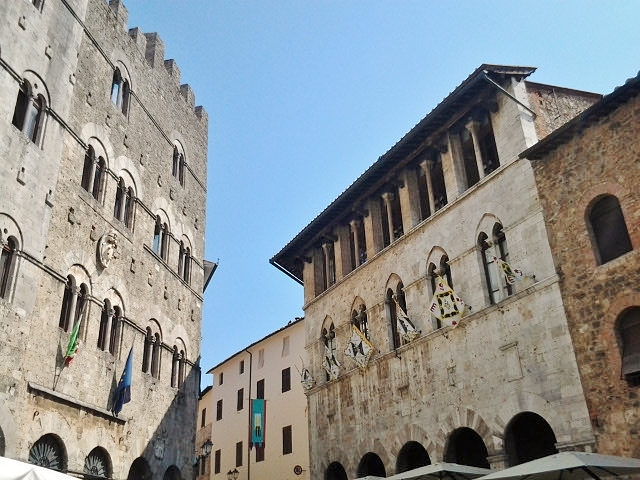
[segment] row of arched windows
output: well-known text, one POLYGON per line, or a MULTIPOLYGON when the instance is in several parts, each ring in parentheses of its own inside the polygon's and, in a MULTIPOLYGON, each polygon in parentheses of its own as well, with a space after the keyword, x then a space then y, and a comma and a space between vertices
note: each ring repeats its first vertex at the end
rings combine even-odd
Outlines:
MULTIPOLYGON (((170 242, 171 236, 167 222, 163 220, 161 216, 157 214, 154 230, 154 234, 152 246, 152 251, 165 262, 168 262, 170 257, 170 242)), ((190 285, 192 264, 193 258, 192 259, 191 247, 187 244, 185 240, 181 240, 178 247, 177 275, 186 283, 190 285)))
MULTIPOLYGON (((533 412, 520 412, 506 425, 504 437, 504 448, 507 466, 513 466, 557 453, 555 433, 547 421, 541 416, 533 412)), ((408 441, 399 450, 396 458, 394 472, 388 472, 380 456, 374 452, 366 452, 359 460, 354 473, 349 476, 341 462, 331 461, 324 472, 324 480, 346 480, 350 478, 383 477, 402 473, 432 464, 432 460, 423 445, 417 441, 408 441)), ((475 430, 469 427, 460 427, 453 430, 446 440, 443 455, 443 462, 479 468, 489 469, 488 450, 484 440, 475 430)))
MULTIPOLYGON (((91 300, 89 289, 85 282, 77 286, 77 281, 73 275, 68 275, 65 287, 59 320, 59 328, 66 332, 72 330, 77 323, 89 321, 88 308, 91 300)), ((124 321, 124 311, 122 305, 117 304, 120 300, 105 298, 102 305, 96 343, 97 348, 114 356, 118 354, 124 321)), ((163 345, 159 327, 155 326, 155 329, 147 327, 144 343, 144 348, 142 362, 142 371, 149 374, 155 378, 159 379, 161 374, 161 361, 163 345)), ((184 345, 179 341, 180 346, 174 345, 171 351, 172 355, 171 387, 180 388, 184 382, 186 359, 186 353, 184 345)), ((93 328, 89 325, 85 327, 85 332, 93 328)))
MULTIPOLYGON (((104 158, 100 156, 96 156, 95 149, 89 144, 85 156, 81 181, 82 188, 91 194, 93 198, 102 203, 102 193, 105 188, 107 168, 106 162, 104 158)), ((132 185, 127 186, 123 177, 121 176, 118 181, 113 208, 113 217, 123 223, 127 228, 132 229, 133 225, 134 209, 136 198, 135 191, 132 185)))

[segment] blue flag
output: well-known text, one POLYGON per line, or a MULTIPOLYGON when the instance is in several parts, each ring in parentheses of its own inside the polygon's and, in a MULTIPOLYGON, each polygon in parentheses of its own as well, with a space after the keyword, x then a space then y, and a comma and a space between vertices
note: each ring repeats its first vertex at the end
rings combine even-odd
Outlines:
POLYGON ((121 376, 120 380, 114 393, 114 397, 112 409, 113 414, 117 416, 122 409, 123 405, 131 400, 132 369, 133 351, 133 347, 131 347, 125 366, 124 370, 121 376))

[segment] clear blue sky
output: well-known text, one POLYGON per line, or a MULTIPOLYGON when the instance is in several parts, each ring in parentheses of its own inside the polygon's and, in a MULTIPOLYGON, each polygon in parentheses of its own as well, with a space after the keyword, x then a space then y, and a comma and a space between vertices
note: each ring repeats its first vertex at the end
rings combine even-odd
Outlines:
MULTIPOLYGON (((275 0, 124 0, 129 12, 129 27, 139 26, 145 33, 157 31, 166 44, 166 58, 175 58, 182 72, 182 83, 189 83, 209 116, 209 151, 206 258, 221 262, 205 294, 202 354, 203 372, 302 314, 303 288, 267 261, 483 62, 488 63, 539 67, 529 80, 606 94, 638 73, 640 66, 640 1, 553 1, 275 0)), ((203 385, 211 384, 211 376, 203 375, 203 385)))

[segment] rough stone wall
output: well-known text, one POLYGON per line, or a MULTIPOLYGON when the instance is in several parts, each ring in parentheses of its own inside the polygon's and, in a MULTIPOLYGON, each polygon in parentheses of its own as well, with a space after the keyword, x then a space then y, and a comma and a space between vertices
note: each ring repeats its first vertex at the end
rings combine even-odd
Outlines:
POLYGON ((354 478, 359 460, 368 452, 375 452, 383 461, 387 474, 394 473, 398 451, 407 441, 422 443, 432 462, 443 461, 444 444, 456 427, 471 427, 482 437, 497 467, 504 461, 503 438, 507 422, 524 410, 539 414, 551 425, 559 445, 585 446, 592 442, 591 427, 568 332, 557 281, 530 166, 518 159, 494 174, 490 181, 479 184, 403 237, 305 306, 307 355, 319 385, 309 393, 312 478, 321 478, 330 462, 339 461, 354 478), (497 220, 504 226, 512 264, 537 278, 497 305, 490 305, 483 284, 482 264, 475 246, 480 231, 488 231, 497 220), (437 262, 443 251, 449 255, 454 289, 473 310, 454 330, 434 330, 428 309, 431 298, 427 269, 429 262, 437 262), (391 348, 388 317, 384 303, 384 294, 397 277, 403 282, 408 315, 422 332, 421 338, 395 352, 391 348), (362 374, 344 353, 349 335, 350 310, 357 296, 367 305, 371 343, 377 348, 370 366, 362 374), (332 322, 337 326, 337 358, 342 366, 338 382, 323 382, 321 328, 332 322))
POLYGON ((615 334, 616 321, 626 308, 640 305, 640 282, 637 275, 640 262, 640 196, 637 185, 640 170, 638 137, 640 133, 640 98, 636 96, 607 116, 582 131, 541 160, 532 161, 549 234, 549 239, 560 278, 565 307, 599 453, 640 457, 640 403, 637 387, 632 387, 622 378, 620 349, 615 334), (585 218, 592 201, 602 194, 614 194, 620 203, 634 250, 603 265, 598 265, 585 218))
POLYGON ((542 139, 586 109, 602 98, 602 95, 596 94, 591 94, 563 88, 529 82, 526 82, 529 95, 529 101, 537 115, 535 121, 535 125, 539 140, 542 139))
POLYGON ((20 242, 10 296, 0 300, 0 424, 7 448, 0 454, 26 461, 30 447, 44 434, 54 433, 66 447, 68 469, 82 472, 85 456, 97 445, 109 453, 114 478, 126 478, 133 461, 140 456, 146 460, 154 478, 161 478, 170 466, 178 467, 183 478, 191 477, 199 380, 199 358, 202 299, 208 121, 205 110, 197 106, 189 85, 181 85, 176 63, 163 57, 165 51, 157 34, 143 35, 139 29, 126 32, 127 11, 119 1, 90 0, 67 2, 88 30, 90 37, 62 2, 46 1, 40 13, 28 2, 9 2, 0 8, 3 27, 0 37, 0 54, 4 64, 0 71, 0 136, 3 159, 0 174, 4 195, 0 196, 0 226, 18 234, 20 242), (49 116, 41 149, 10 124, 21 74, 30 69, 38 73, 47 85, 51 106, 61 121, 49 116), (80 331, 81 347, 70 367, 62 366, 69 335, 58 327, 66 275, 88 285, 90 301, 80 331), (116 299, 125 319, 117 339, 115 356, 96 347, 104 298, 116 299), (104 187, 97 201, 81 187, 86 145, 92 144, 104 157, 108 166, 104 187), (132 398, 117 419, 109 413, 112 397, 130 348, 134 350, 132 398), (146 326, 151 326, 163 336, 158 380, 141 369, 146 326), (134 188, 137 199, 131 228, 113 216, 118 177, 134 188), (132 92, 126 116, 110 101, 114 66, 126 73, 132 92), (168 219, 171 238, 166 262, 153 252, 155 215, 160 212, 168 219), (110 230, 118 234, 118 253, 105 269, 99 262, 99 239, 110 230), (188 241, 194 260, 189 284, 177 275, 179 241, 188 241), (183 388, 171 387, 173 345, 186 354, 183 388), (173 143, 177 140, 184 147, 186 163, 184 187, 172 174, 173 143), (26 30, 18 23, 26 16, 26 30))

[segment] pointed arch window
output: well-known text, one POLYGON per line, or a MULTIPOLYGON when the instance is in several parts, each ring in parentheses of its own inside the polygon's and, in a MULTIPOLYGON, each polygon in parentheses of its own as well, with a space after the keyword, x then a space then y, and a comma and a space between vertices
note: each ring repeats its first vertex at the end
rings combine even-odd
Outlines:
POLYGON ((403 284, 399 282, 395 291, 390 288, 387 291, 385 301, 389 310, 389 314, 391 331, 392 349, 396 349, 407 342, 402 340, 402 339, 398 330, 398 316, 400 313, 398 310, 398 306, 406 313, 407 310, 403 284))
POLYGON ((369 339, 368 320, 366 308, 365 304, 361 304, 359 308, 352 311, 351 319, 351 323, 357 327, 367 339, 369 339))
POLYGON ((182 280, 183 280, 188 284, 190 283, 191 265, 191 255, 190 248, 186 246, 184 241, 181 241, 179 250, 178 269, 178 274, 182 280))
POLYGON ((509 254, 506 237, 501 224, 497 223, 493 227, 491 239, 482 231, 478 238, 478 247, 481 253, 485 282, 490 304, 495 304, 510 295, 514 294, 514 287, 506 281, 506 276, 502 274, 500 266, 495 261, 496 258, 509 264, 509 254))

